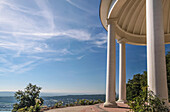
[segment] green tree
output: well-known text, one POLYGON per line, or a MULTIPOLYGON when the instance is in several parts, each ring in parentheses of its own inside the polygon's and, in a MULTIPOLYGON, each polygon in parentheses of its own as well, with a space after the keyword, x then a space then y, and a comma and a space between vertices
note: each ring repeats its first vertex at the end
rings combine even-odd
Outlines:
POLYGON ((28 85, 24 90, 24 91, 19 90, 15 93, 15 97, 18 102, 19 103, 14 104, 13 107, 13 112, 15 112, 19 110, 24 110, 22 109, 26 110, 30 108, 31 107, 35 107, 35 109, 39 103, 39 105, 42 105, 43 103, 43 99, 39 96, 41 88, 42 87, 37 87, 36 85, 32 85, 30 82, 28 85), (38 104, 37 103, 38 101, 38 104))
POLYGON ((133 99, 133 101, 129 101, 128 104, 130 107, 132 112, 169 112, 169 108, 166 106, 164 101, 159 99, 153 92, 154 91, 149 91, 147 95, 148 96, 146 100, 145 96, 146 95, 142 93, 138 96, 133 99))
POLYGON ((129 79, 128 83, 126 84, 127 92, 126 90, 127 94, 127 100, 132 100, 136 97, 138 96, 143 92, 145 92, 146 95, 147 89, 147 72, 145 72, 147 71, 143 72, 143 74, 137 74, 133 76, 133 79, 129 79))
MULTIPOLYGON (((126 84, 127 88, 127 100, 131 100, 137 96, 144 90, 146 91, 147 89, 147 73, 146 71, 142 74, 137 74, 133 76, 133 79, 129 79, 128 83, 126 84)), ((169 51, 166 55, 166 64, 167 76, 167 80, 168 90, 169 102, 170 100, 170 53, 169 51)))
POLYGON ((167 80, 168 90, 169 102, 170 100, 170 53, 169 51, 166 55, 166 64, 167 76, 167 80))

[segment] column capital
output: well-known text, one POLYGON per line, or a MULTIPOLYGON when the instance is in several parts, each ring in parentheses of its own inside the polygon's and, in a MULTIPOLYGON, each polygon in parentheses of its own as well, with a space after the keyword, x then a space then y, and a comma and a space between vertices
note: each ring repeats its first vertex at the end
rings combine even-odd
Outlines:
POLYGON ((109 18, 107 19, 106 20, 106 25, 111 24, 115 24, 117 22, 117 18, 109 18))
POLYGON ((127 42, 127 39, 126 38, 122 38, 116 41, 120 44, 123 43, 125 43, 127 42))

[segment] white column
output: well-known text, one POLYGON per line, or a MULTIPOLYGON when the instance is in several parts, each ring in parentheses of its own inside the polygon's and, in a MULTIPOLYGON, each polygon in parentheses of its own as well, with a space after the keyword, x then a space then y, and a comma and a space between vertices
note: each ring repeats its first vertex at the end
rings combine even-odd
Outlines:
POLYGON ((106 100, 104 104, 104 107, 117 107, 117 105, 115 101, 116 92, 115 89, 116 80, 115 79, 116 75, 115 77, 116 73, 116 48, 115 35, 114 31, 113 22, 109 21, 108 22, 108 30, 107 45, 107 71, 106 86, 106 100))
POLYGON ((126 99, 126 55, 125 42, 123 41, 118 41, 119 45, 119 98, 118 102, 122 103, 126 103, 127 102, 126 99))
POLYGON ((164 100, 165 100, 167 106, 168 104, 168 95, 167 82, 167 78, 165 60, 165 52, 164 37, 163 18, 162 0, 146 0, 146 11, 147 29, 147 66, 148 82, 149 90, 151 90, 160 98, 164 100))

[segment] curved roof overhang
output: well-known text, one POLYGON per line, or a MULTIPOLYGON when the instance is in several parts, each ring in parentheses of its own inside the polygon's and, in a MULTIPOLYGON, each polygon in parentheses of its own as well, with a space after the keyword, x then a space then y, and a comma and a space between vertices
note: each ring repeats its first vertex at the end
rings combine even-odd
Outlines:
MULTIPOLYGON (((114 24, 115 28, 116 38, 118 40, 125 37, 126 43, 136 45, 146 45, 146 4, 146 0, 101 0, 100 7, 100 18, 103 25, 106 30, 107 30, 107 25, 106 21, 107 19, 111 19, 115 21, 114 24)), ((165 43, 168 44, 170 43, 170 4, 170 0, 163 0, 163 13, 164 25, 165 43)))

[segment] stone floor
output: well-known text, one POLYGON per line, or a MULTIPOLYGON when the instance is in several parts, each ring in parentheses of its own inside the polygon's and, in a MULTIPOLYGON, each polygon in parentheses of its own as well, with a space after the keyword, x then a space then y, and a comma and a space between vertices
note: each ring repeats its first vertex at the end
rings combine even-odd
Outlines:
POLYGON ((129 109, 127 104, 117 103, 118 104, 118 108, 109 108, 103 107, 103 104, 99 104, 90 106, 77 106, 73 107, 61 108, 49 110, 46 112, 127 112, 131 110, 129 109))

